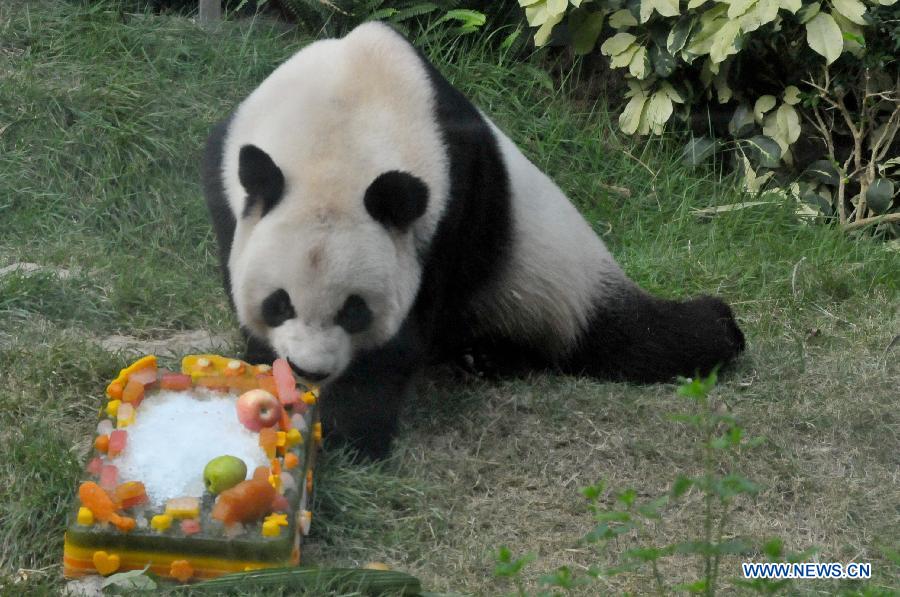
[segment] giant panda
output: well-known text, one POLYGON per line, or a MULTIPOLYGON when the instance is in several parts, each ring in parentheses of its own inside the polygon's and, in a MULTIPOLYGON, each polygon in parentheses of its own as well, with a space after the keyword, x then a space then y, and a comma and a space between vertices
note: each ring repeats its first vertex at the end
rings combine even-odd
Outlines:
POLYGON ((329 439, 351 444, 365 458, 387 455, 402 404, 417 373, 426 365, 475 350, 503 370, 546 369, 607 379, 654 382, 707 371, 734 358, 744 347, 744 336, 724 301, 706 296, 681 302, 653 298, 629 279, 593 230, 554 182, 533 164, 497 126, 458 91, 401 35, 387 25, 367 22, 340 39, 316 40, 278 67, 209 136, 203 162, 204 192, 218 243, 225 286, 247 340, 247 359, 258 362, 284 356, 299 376, 322 387, 322 415, 329 439))

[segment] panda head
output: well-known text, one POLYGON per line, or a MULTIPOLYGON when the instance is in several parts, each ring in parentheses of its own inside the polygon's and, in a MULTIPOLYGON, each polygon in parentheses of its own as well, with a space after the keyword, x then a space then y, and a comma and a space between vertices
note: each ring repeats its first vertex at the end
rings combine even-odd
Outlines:
POLYGON ((422 180, 409 172, 398 170, 367 173, 321 167, 291 176, 290 163, 281 164, 257 145, 245 144, 239 148, 237 174, 245 197, 242 213, 238 214, 229 267, 233 298, 240 323, 253 335, 266 341, 278 355, 287 359, 298 374, 313 382, 326 383, 344 371, 356 352, 381 345, 396 334, 416 298, 422 272, 413 231, 428 207, 429 189, 422 180))

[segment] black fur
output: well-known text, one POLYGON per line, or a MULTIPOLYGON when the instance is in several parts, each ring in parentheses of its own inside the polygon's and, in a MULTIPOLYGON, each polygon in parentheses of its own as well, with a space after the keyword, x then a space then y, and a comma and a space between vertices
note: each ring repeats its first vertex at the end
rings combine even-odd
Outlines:
POLYGON ((735 321, 730 307, 719 298, 705 296, 682 302, 654 298, 635 287, 626 290, 615 300, 597 307, 579 346, 559 366, 564 372, 575 374, 587 374, 597 377, 646 383, 670 381, 678 375, 689 376, 709 373, 715 366, 729 362, 745 348, 745 339, 735 321))
POLYGON ((353 294, 348 297, 341 308, 336 315, 334 320, 335 324, 341 327, 349 334, 354 334, 362 332, 370 327, 373 319, 372 313, 365 300, 359 295, 353 294))
POLYGON ((405 231, 417 219, 425 213, 428 201, 428 189, 422 180, 406 172, 390 171, 380 175, 370 184, 364 196, 364 204, 367 210, 372 217, 387 227, 405 231))
POLYGON ((260 209, 260 215, 264 216, 279 203, 283 195, 285 183, 283 174, 278 167, 267 153, 254 145, 246 145, 240 148, 238 173, 240 182, 248 194, 242 216, 247 217, 256 207, 260 209))
POLYGON ((205 199, 217 241, 221 271, 226 292, 233 308, 233 300, 228 262, 230 255, 236 223, 236 219, 226 198, 222 176, 222 165, 224 142, 230 122, 230 118, 214 126, 207 141, 202 160, 202 180, 205 199))
POLYGON ((272 328, 280 326, 286 321, 297 316, 293 306, 289 294, 283 289, 278 289, 264 299, 261 306, 262 318, 266 325, 272 328))

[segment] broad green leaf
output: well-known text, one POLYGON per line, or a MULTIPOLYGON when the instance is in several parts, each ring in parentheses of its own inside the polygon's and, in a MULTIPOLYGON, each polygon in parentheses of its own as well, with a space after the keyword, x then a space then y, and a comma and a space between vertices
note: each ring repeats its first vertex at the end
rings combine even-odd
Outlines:
POLYGON ((757 123, 761 123, 764 115, 776 105, 777 99, 772 95, 763 95, 758 98, 754 104, 753 113, 757 123))
POLYGON ((659 77, 666 78, 674 71, 676 63, 675 58, 665 50, 654 44, 649 51, 650 58, 654 71, 659 77))
POLYGON ((852 22, 859 25, 868 25, 867 21, 862 17, 866 11, 865 5, 860 0, 831 0, 835 11, 836 11, 852 22))
POLYGON ((626 32, 620 32, 604 41, 600 48, 601 54, 609 56, 615 56, 622 53, 631 47, 636 40, 635 36, 626 32))
POLYGON ((626 105, 622 113, 619 118, 619 125, 621 130, 625 133, 631 135, 636 133, 639 127, 644 108, 648 98, 645 94, 640 93, 634 95, 626 105))
POLYGON ((726 103, 730 101, 732 97, 732 90, 728 84, 728 76, 732 62, 731 60, 727 60, 720 65, 718 71, 713 79, 713 85, 714 85, 719 103, 726 103))
POLYGON ((608 22, 611 27, 617 30, 637 25, 638 21, 633 16, 627 9, 621 9, 614 12, 610 17, 608 22))
POLYGON ((696 18, 686 17, 682 17, 672 29, 667 38, 666 48, 670 54, 674 55, 682 49, 696 21, 696 18))
POLYGON ((784 103, 792 106, 797 104, 801 101, 799 96, 800 92, 798 88, 794 85, 790 85, 785 88, 783 96, 784 103))
POLYGON ((776 112, 776 122, 781 136, 790 144, 795 143, 799 137, 801 131, 799 114, 794 107, 785 103, 780 106, 776 112))
POLYGON ((767 136, 774 140, 779 146, 781 150, 782 159, 788 162, 786 155, 789 149, 789 144, 785 132, 779 125, 776 112, 771 112, 763 119, 763 135, 767 136))
POLYGON ((527 7, 535 5, 540 3, 544 4, 546 0, 518 0, 518 2, 519 6, 524 8, 527 7))
POLYGON ((804 172, 804 176, 811 178, 818 182, 837 187, 840 181, 840 174, 837 168, 829 160, 819 160, 810 164, 804 172))
POLYGON ((629 63, 629 71, 631 75, 638 79, 645 79, 650 70, 650 65, 647 51, 644 46, 638 46, 637 50, 629 63))
POLYGON ((842 32, 843 42, 843 50, 851 53, 858 58, 862 56, 865 52, 865 47, 864 28, 851 21, 839 13, 835 12, 831 15, 842 32))
POLYGON ((843 37, 840 29, 831 14, 820 12, 806 24, 807 42, 811 49, 826 58, 826 64, 831 64, 839 57, 843 49, 843 37))
POLYGON ((695 58, 709 53, 718 33, 729 21, 726 14, 728 6, 725 4, 719 4, 714 7, 704 12, 700 19, 699 31, 695 31, 682 51, 682 56, 689 64, 695 58))
POLYGON ((758 2, 746 13, 740 18, 741 32, 748 33, 756 30, 760 27, 774 21, 778 17, 779 4, 779 0, 758 0, 758 2))
POLYGON ((610 62, 611 68, 617 68, 628 67, 636 53, 642 47, 637 44, 633 44, 623 52, 613 57, 610 62))
POLYGON ((535 34, 534 38, 535 44, 539 47, 545 45, 547 41, 548 41, 553 29, 564 18, 564 13, 558 13, 560 14, 550 15, 547 20, 543 23, 535 34))
POLYGON ((552 15, 562 14, 566 11, 568 4, 568 0, 548 0, 546 1, 548 13, 552 15))
POLYGON ((821 4, 818 2, 814 2, 805 5, 804 4, 796 14, 798 20, 801 24, 805 24, 820 12, 821 4))
POLYGON ((779 143, 775 140, 769 137, 762 135, 757 135, 743 142, 748 150, 750 154, 759 165, 764 167, 773 168, 778 167, 782 153, 782 149, 779 143))
POLYGON ((146 574, 150 566, 148 565, 143 569, 117 573, 110 576, 103 580, 100 588, 113 587, 123 590, 136 591, 154 591, 157 587, 157 583, 146 574))
POLYGON ((656 9, 660 14, 661 16, 668 17, 674 17, 680 15, 679 6, 679 0, 655 0, 656 9))
POLYGON ((755 128, 755 119, 753 113, 746 104, 742 103, 736 108, 732 117, 729 122, 728 127, 729 132, 733 137, 738 138, 743 137, 751 133, 755 128))
POLYGON ((684 103, 684 99, 680 93, 668 82, 664 81, 659 88, 666 93, 671 100, 676 103, 684 103))
POLYGON ((780 0, 779 7, 788 11, 794 14, 801 8, 801 0, 780 0))
POLYGON ((894 184, 890 179, 884 178, 879 178, 874 180, 867 190, 866 195, 866 202, 869 208, 877 214, 882 214, 890 208, 895 192, 894 184))
POLYGON ((673 113, 673 102, 665 92, 660 90, 653 94, 646 108, 646 117, 650 123, 650 127, 655 134, 661 134, 666 123, 673 113))
POLYGON ((546 22, 550 15, 548 11, 545 3, 539 4, 527 7, 525 11, 527 21, 530 26, 535 27, 542 25, 546 22))
POLYGON ((883 6, 892 6, 898 1, 896 0, 878 0, 878 3, 883 6))
MULTIPOLYGON (((592 12, 584 16, 577 25, 573 27, 573 20, 570 16, 569 25, 570 31, 572 35, 572 45, 576 54, 583 55, 592 52, 603 26, 605 15, 604 11, 592 12)), ((577 13, 573 12, 572 17, 577 13)))
POLYGON ((709 51, 710 60, 714 63, 721 63, 729 56, 738 53, 737 40, 738 36, 741 32, 741 24, 739 20, 728 20, 719 30, 715 35, 714 39, 709 51))
POLYGON ((756 4, 758 0, 732 0, 728 9, 727 14, 730 19, 735 19, 745 13, 752 6, 756 4))
POLYGON ((690 166, 697 166, 713 154, 716 148, 716 143, 713 139, 706 137, 697 137, 688 142, 685 146, 682 152, 682 162, 690 166))
POLYGON ((823 215, 831 217, 833 215, 832 198, 827 190, 814 191, 810 190, 801 194, 800 201, 807 206, 813 208, 813 212, 811 215, 808 210, 800 207, 794 212, 799 214, 807 216, 812 215, 816 216, 823 215))
POLYGON ((655 9, 661 16, 668 17, 679 16, 679 11, 678 0, 641 0, 640 11, 640 22, 644 23, 648 21, 652 15, 655 9))
POLYGON ((690 10, 692 10, 703 5, 707 0, 689 0, 687 8, 690 10))
POLYGON ((900 167, 900 156, 896 157, 893 157, 878 164, 877 165, 878 171, 881 175, 895 167, 900 167))
POLYGON ((754 170, 750 161, 746 156, 742 156, 742 161, 744 176, 742 182, 743 189, 750 195, 757 195, 762 189, 765 184, 775 173, 771 171, 761 175, 757 175, 756 171, 754 170))

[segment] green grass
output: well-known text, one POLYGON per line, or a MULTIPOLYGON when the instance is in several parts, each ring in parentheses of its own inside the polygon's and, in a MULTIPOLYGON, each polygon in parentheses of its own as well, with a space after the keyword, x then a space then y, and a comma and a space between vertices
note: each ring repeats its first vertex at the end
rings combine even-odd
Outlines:
MULTIPOLYGON (((128 357, 105 352, 96 341, 115 332, 150 339, 197 328, 227 334, 236 327, 219 281, 212 239, 199 188, 198 159, 206 132, 277 64, 306 43, 302 36, 262 22, 236 23, 210 35, 182 18, 144 16, 48 1, 0 9, 0 266, 33 261, 51 270, 0 279, 0 590, 41 594, 58 590, 64 516, 84 460, 102 388, 128 357), (51 268, 67 268, 72 275, 61 278, 51 268)), ((721 383, 718 394, 742 420, 749 435, 765 435, 769 442, 736 463, 739 471, 765 485, 756 501, 745 503, 732 532, 757 539, 780 535, 792 551, 817 546, 820 561, 873 561, 873 587, 900 587, 900 572, 886 555, 900 536, 900 405, 900 348, 886 349, 900 329, 900 256, 867 239, 797 222, 790 206, 766 205, 699 221, 690 210, 739 200, 733 184, 714 169, 686 170, 669 139, 623 140, 603 105, 583 106, 529 64, 506 63, 477 43, 428 49, 439 67, 567 191, 635 281, 668 298, 716 292, 732 303, 750 342, 748 352, 721 383)), ((319 565, 356 565, 375 559, 418 575, 430 589, 494 595, 508 587, 492 577, 493 555, 500 544, 539 555, 524 577, 535 588, 539 574, 564 564, 578 571, 606 558, 578 540, 593 525, 577 489, 599 479, 653 493, 664 490, 676 471, 698 472, 684 431, 664 416, 675 410, 673 385, 636 386, 549 375, 486 384, 440 370, 423 381, 419 399, 409 407, 393 459, 383 465, 353 468, 342 454, 327 455, 320 469, 313 536, 304 558, 319 565)), ((657 531, 660 545, 698 533, 698 509, 672 511, 657 531)), ((645 591, 648 578, 630 576, 602 582, 602 592, 645 591)), ((848 586, 820 581, 797 585, 802 594, 824 594, 848 586)), ((737 576, 739 558, 730 558, 724 576, 737 576)), ((663 570, 683 575, 683 565, 670 560, 663 570)))

